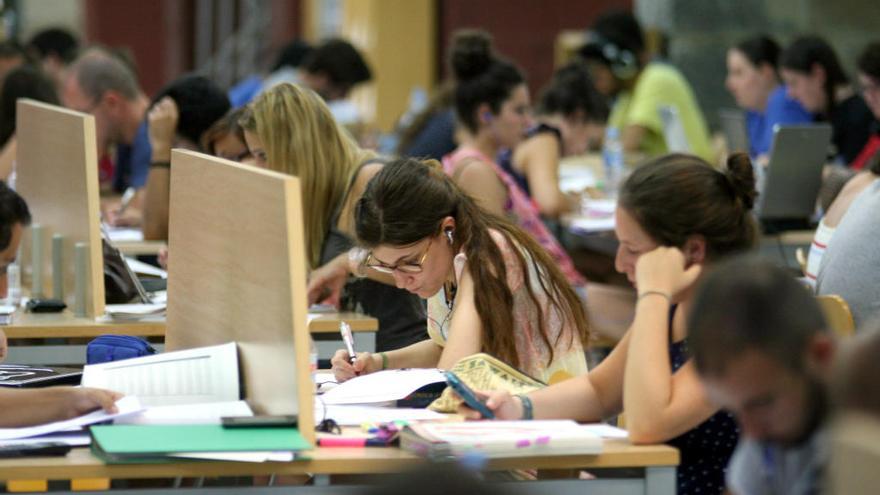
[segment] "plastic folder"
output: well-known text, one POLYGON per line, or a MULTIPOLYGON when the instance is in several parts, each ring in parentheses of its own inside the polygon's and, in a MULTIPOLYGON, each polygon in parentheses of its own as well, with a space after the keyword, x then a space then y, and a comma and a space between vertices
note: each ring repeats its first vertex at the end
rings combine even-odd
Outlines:
POLYGON ((246 452, 261 451, 294 452, 308 449, 312 447, 301 435, 297 428, 245 428, 225 429, 219 425, 113 425, 91 427, 93 452, 108 462, 126 462, 160 460, 172 454, 202 452, 246 452))

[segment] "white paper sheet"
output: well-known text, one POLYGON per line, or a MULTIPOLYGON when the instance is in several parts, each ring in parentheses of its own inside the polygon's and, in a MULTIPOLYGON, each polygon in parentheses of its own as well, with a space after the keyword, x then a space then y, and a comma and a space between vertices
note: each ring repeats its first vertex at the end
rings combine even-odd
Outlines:
POLYGON ((368 404, 400 400, 406 397, 416 390, 426 385, 445 381, 444 371, 437 369, 395 369, 381 371, 362 376, 356 377, 333 388, 322 395, 322 401, 326 404, 368 404))
POLYGON ((239 400, 239 380, 237 350, 235 343, 165 353, 113 362, 84 366, 81 385, 118 391, 128 395, 137 395, 145 406, 162 406, 235 401, 239 400))
POLYGON ((113 414, 109 414, 101 410, 95 411, 72 419, 29 427, 15 428, 0 428, 0 440, 16 439, 48 434, 55 432, 67 430, 110 420, 116 418, 122 417, 142 411, 143 407, 137 397, 130 396, 122 398, 116 402, 118 413, 113 414))
POLYGON ((84 430, 78 430, 70 432, 61 432, 19 439, 0 440, 0 446, 21 446, 37 444, 49 442, 56 443, 60 443, 72 446, 86 446, 90 445, 91 439, 90 434, 84 430))
POLYGON ((341 426, 357 426, 366 422, 377 423, 386 423, 399 420, 406 421, 441 420, 447 416, 425 408, 404 408, 352 405, 322 405, 320 399, 316 398, 315 405, 315 417, 319 419, 328 418, 332 419, 341 426))
POLYGON ((135 273, 139 275, 146 275, 166 279, 167 277, 167 271, 155 266, 130 257, 125 257, 125 260, 130 269, 135 273))
POLYGON ((146 425, 169 424, 221 424, 221 417, 248 417, 253 416, 253 412, 245 401, 231 401, 229 402, 216 402, 208 403, 150 407, 138 414, 126 417, 116 421, 115 424, 131 424, 146 425))
POLYGON ((140 242, 144 240, 143 232, 139 229, 107 226, 107 233, 110 241, 114 243, 121 242, 140 242))
POLYGON ((164 318, 167 308, 165 303, 155 304, 136 303, 134 304, 109 304, 105 306, 106 313, 112 320, 139 320, 147 318, 164 318))
POLYGON ((268 461, 277 462, 289 462, 296 458, 296 452, 253 451, 255 452, 198 452, 169 454, 169 457, 189 458, 196 459, 226 461, 249 462, 259 463, 268 461))

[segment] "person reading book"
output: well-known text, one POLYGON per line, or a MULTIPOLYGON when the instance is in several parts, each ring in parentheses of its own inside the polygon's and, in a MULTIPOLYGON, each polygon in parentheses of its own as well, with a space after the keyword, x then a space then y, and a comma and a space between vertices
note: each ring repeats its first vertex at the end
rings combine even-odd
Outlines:
MULTIPOLYGON (((725 486, 724 470, 737 443, 738 429, 732 416, 710 402, 689 356, 686 316, 691 305, 695 285, 704 267, 731 254, 752 247, 758 233, 750 210, 756 197, 752 165, 746 154, 732 154, 723 173, 693 155, 673 154, 654 159, 637 168, 623 185, 616 213, 616 235, 620 242, 616 257, 616 266, 638 290, 635 317, 630 329, 608 357, 588 374, 525 395, 513 396, 503 391, 489 392, 486 404, 499 419, 539 418, 543 419, 566 418, 582 421, 597 421, 625 411, 630 438, 635 443, 668 443, 680 449, 682 459, 678 471, 678 493, 721 493, 725 486)), ((461 412, 469 418, 480 417, 475 411, 467 409, 461 412)))
POLYGON ((398 350, 375 354, 359 353, 353 365, 346 350, 339 350, 331 360, 336 378, 341 381, 362 374, 390 368, 433 367, 449 369, 461 358, 480 352, 486 352, 544 382, 553 382, 585 373, 587 369, 583 347, 588 335, 586 312, 580 300, 553 259, 531 236, 508 220, 485 211, 447 175, 436 161, 401 159, 390 162, 369 183, 354 212, 358 242, 368 253, 357 269, 385 273, 392 277, 396 285, 427 300, 429 339, 398 350))
MULTIPOLYGON (((115 413, 114 403, 121 395, 114 392, 90 388, 52 387, 29 390, 6 389, 0 386, 0 404, 4 404, 0 411, 0 427, 21 427, 72 418, 99 408, 115 413)), ((3 280, 2 293, 3 298, 6 292, 5 277, 8 266, 15 261, 23 231, 30 224, 31 216, 26 203, 23 198, 0 181, 0 280, 3 280)), ((7 351, 6 335, 0 329, 0 362, 6 357, 7 351)))

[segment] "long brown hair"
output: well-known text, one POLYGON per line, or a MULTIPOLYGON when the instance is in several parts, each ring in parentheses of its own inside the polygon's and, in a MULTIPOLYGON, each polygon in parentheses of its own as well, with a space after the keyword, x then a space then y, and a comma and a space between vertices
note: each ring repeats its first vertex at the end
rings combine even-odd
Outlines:
POLYGON ((436 161, 425 162, 413 159, 399 159, 389 163, 370 182, 356 207, 356 230, 360 244, 372 248, 379 245, 408 246, 425 238, 439 234, 442 222, 447 217, 453 217, 457 223, 453 251, 463 250, 470 262, 466 265, 474 281, 475 305, 484 330, 481 344, 482 350, 512 364, 521 365, 515 343, 513 312, 513 295, 507 283, 507 271, 501 251, 491 236, 490 229, 499 232, 513 248, 530 300, 538 314, 540 336, 550 351, 548 364, 554 360, 553 349, 562 336, 561 332, 552 343, 547 327, 548 315, 544 314, 535 294, 529 270, 531 264, 538 276, 537 282, 547 295, 551 307, 558 311, 561 321, 570 321, 576 330, 569 336, 571 346, 576 335, 584 344, 588 336, 588 324, 585 310, 579 298, 552 259, 540 245, 512 222, 484 211, 444 173, 436 161))

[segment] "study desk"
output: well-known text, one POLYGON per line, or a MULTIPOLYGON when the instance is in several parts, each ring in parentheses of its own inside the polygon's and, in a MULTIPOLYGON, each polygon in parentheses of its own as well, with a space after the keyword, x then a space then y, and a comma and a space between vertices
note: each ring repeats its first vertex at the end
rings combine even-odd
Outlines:
MULTIPOLYGON (((61 458, 31 458, 0 460, 0 480, 6 481, 39 479, 60 480, 78 478, 140 479, 155 478, 284 475, 312 474, 316 476, 316 486, 290 487, 275 487, 276 492, 328 493, 326 488, 330 475, 363 475, 397 473, 427 461, 397 448, 318 448, 306 453, 309 459, 285 463, 206 462, 196 461, 155 464, 128 464, 106 465, 92 455, 88 449, 80 448, 61 458)), ((548 469, 587 469, 601 474, 602 469, 638 468, 641 478, 601 478, 594 480, 560 479, 532 482, 513 482, 509 486, 545 494, 552 485, 554 495, 584 493, 585 488, 594 489, 596 493, 671 495, 675 494, 675 471, 680 456, 676 449, 665 445, 635 446, 621 440, 605 440, 603 453, 596 455, 539 456, 489 460, 486 470, 505 470, 529 468, 548 469)), ((332 487, 334 493, 353 492, 358 487, 341 485, 332 487)))
MULTIPOLYGON (((13 317, 12 324, 0 327, 10 342, 9 355, 6 361, 21 364, 80 364, 84 363, 85 349, 83 343, 55 345, 51 343, 17 345, 21 341, 27 339, 90 339, 106 334, 138 336, 161 342, 165 337, 166 325, 164 320, 120 322, 108 322, 76 317, 70 312, 35 314, 18 310, 13 317)), ((358 313, 345 312, 320 314, 311 319, 309 329, 318 341, 323 334, 338 340, 339 324, 342 320, 350 324, 355 333, 356 343, 360 349, 369 350, 375 341, 375 333, 378 329, 378 319, 358 313)), ((319 355, 321 348, 325 342, 319 342, 319 355)), ((334 351, 339 346, 333 346, 334 351)))

